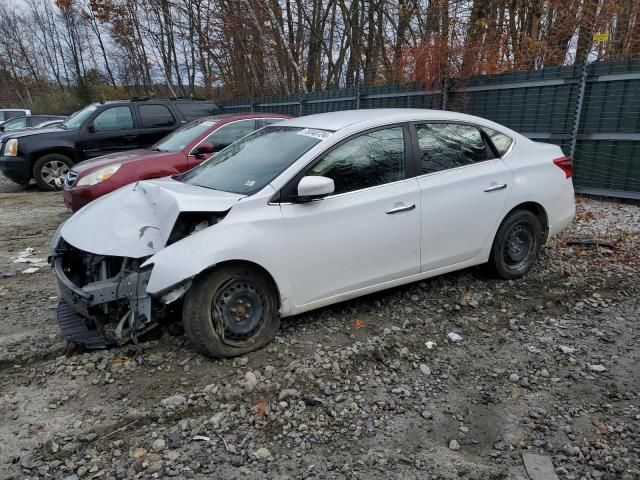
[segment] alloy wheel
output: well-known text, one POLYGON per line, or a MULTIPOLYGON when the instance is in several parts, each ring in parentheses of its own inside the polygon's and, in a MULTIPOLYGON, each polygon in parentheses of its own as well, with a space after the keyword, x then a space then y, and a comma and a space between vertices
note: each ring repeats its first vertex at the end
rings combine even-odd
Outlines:
POLYGON ((57 160, 51 160, 43 165, 41 171, 41 175, 44 182, 55 189, 60 190, 62 187, 66 176, 70 169, 68 165, 61 161, 57 160))

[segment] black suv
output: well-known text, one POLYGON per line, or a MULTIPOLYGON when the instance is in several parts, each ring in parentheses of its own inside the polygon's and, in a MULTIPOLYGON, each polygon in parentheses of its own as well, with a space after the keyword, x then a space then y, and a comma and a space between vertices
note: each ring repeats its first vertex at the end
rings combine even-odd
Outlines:
POLYGON ((66 119, 60 127, 32 130, 25 130, 0 136, 0 171, 11 180, 20 184, 28 184, 32 177, 43 190, 61 189, 66 174, 72 165, 83 160, 113 153, 140 148, 147 148, 169 133, 188 121, 201 117, 221 113, 220 109, 214 102, 188 99, 165 99, 144 97, 127 100, 103 102, 90 105, 66 119))

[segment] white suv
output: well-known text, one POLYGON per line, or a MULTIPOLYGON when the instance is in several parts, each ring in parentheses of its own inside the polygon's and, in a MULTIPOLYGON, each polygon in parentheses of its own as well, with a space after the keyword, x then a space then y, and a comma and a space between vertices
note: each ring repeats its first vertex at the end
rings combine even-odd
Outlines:
POLYGON ((530 271, 542 244, 570 223, 575 213, 571 162, 557 146, 537 143, 489 120, 445 111, 396 109, 347 111, 290 119, 250 134, 191 171, 178 176, 128 185, 85 207, 64 224, 53 241, 53 260, 63 298, 58 311, 61 328, 68 340, 94 347, 123 342, 150 327, 177 305, 190 341, 199 351, 212 356, 235 356, 263 346, 274 338, 281 318, 372 292, 475 265, 489 262, 501 278, 514 279, 530 271))

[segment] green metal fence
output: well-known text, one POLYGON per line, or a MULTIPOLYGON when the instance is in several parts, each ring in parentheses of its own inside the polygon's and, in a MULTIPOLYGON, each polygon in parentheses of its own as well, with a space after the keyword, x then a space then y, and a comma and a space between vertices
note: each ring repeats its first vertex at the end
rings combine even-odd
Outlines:
POLYGON ((260 97, 237 99, 221 104, 226 112, 276 112, 295 116, 350 109, 371 108, 422 108, 455 110, 490 119, 513 129, 535 140, 558 144, 574 158, 575 173, 574 182, 577 191, 616 197, 640 199, 640 60, 630 60, 621 62, 597 62, 582 66, 554 67, 523 72, 511 72, 498 75, 475 77, 461 85, 452 80, 446 90, 426 90, 422 84, 366 86, 282 96, 260 97))

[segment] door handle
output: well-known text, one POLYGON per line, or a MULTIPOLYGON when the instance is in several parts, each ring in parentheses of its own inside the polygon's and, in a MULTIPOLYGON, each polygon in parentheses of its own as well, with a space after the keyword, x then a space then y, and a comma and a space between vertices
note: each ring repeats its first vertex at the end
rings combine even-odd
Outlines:
POLYGON ((137 139, 137 135, 128 135, 123 137, 126 140, 133 140, 137 139))
POLYGON ((416 204, 410 204, 408 205, 404 205, 393 208, 385 212, 387 214, 394 214, 415 209, 416 208, 416 204))
POLYGON ((488 187, 483 191, 486 192, 491 192, 501 190, 507 188, 507 184, 499 184, 497 185, 493 185, 488 187))

